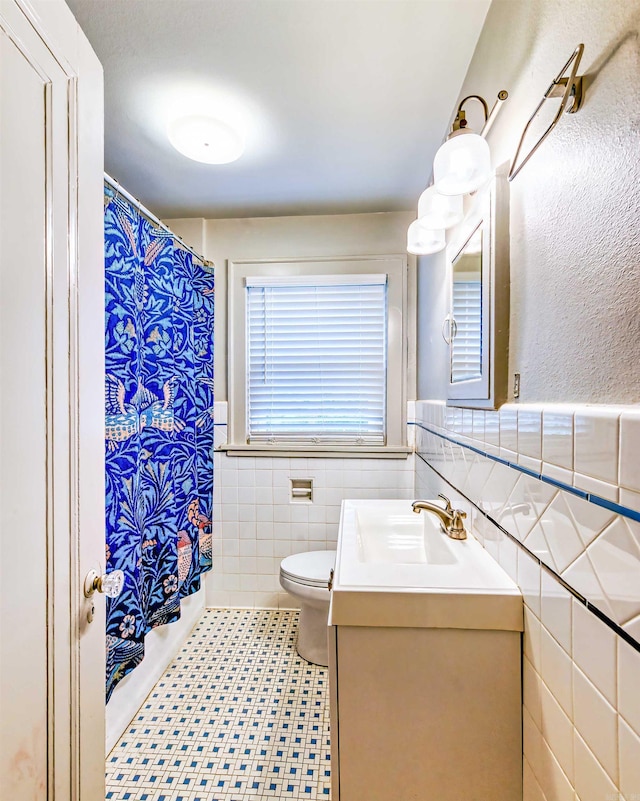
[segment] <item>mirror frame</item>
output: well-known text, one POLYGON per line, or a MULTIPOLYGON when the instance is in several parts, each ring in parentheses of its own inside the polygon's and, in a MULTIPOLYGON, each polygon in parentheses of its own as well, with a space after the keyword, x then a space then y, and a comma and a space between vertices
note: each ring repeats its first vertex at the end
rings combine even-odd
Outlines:
POLYGON ((462 222, 453 229, 446 253, 449 320, 453 318, 453 265, 478 227, 482 228, 482 272, 481 373, 479 377, 463 381, 451 382, 452 345, 449 340, 449 365, 447 405, 481 409, 498 409, 508 398, 509 307, 510 295, 509 256, 509 187, 506 170, 504 166, 496 171, 489 184, 470 198, 469 207, 462 222))

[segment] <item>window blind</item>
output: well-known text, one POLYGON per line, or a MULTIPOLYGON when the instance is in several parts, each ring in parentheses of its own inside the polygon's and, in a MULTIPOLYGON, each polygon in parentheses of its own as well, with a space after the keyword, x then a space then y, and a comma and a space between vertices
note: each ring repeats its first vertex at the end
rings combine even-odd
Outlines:
POLYGON ((262 279, 246 279, 247 303, 247 429, 249 442, 278 442, 384 444, 385 436, 387 339, 386 334, 387 276, 377 276, 320 276, 315 280, 277 279, 270 283, 262 279))
POLYGON ((479 280, 470 281, 454 280, 452 297, 453 315, 457 328, 452 344, 451 373, 452 382, 463 381, 481 376, 482 360, 481 323, 482 284, 479 280))

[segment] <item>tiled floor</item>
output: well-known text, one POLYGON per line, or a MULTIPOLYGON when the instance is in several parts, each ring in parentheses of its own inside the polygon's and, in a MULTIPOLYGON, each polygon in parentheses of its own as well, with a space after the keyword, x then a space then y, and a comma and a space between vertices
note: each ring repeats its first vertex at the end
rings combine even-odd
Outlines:
POLYGON ((298 618, 297 611, 228 610, 208 610, 183 648, 150 694, 128 729, 107 758, 107 799, 137 801, 254 801, 265 799, 328 799, 330 778, 328 686, 328 669, 308 664, 297 655, 294 647, 298 618))

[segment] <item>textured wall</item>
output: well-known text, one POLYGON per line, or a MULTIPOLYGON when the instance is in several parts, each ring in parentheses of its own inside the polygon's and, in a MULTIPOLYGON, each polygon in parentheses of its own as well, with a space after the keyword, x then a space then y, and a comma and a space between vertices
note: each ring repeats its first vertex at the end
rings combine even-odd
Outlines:
MULTIPOLYGON (((511 93, 488 137, 495 167, 512 157, 525 122, 550 83, 579 42, 586 44, 580 72, 587 74, 586 100, 579 113, 566 116, 511 185, 511 311, 510 372, 521 372, 523 401, 640 402, 640 314, 639 169, 640 66, 638 35, 640 4, 635 0, 494 0, 459 97, 478 92, 492 102, 500 88, 511 93)), ((532 141, 543 131, 560 101, 549 101, 530 133, 532 141)), ((428 339, 420 338, 420 372, 432 368, 428 339)), ((434 303, 419 304, 421 316, 433 314, 434 303)), ((472 126, 478 112, 472 102, 467 109, 472 126)), ((420 375, 419 386, 432 385, 420 375)))

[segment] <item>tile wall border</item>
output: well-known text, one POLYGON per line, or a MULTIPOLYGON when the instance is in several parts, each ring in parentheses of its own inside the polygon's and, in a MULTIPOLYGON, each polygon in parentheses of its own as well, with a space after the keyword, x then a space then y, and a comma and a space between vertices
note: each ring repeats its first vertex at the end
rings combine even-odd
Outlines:
POLYGON ((461 439, 457 439, 451 436, 447 435, 417 421, 413 421, 408 424, 421 428, 430 433, 459 446, 464 447, 479 455, 506 466, 561 489, 622 516, 627 517, 640 523, 640 512, 579 488, 530 469, 522 465, 478 448, 461 439))

